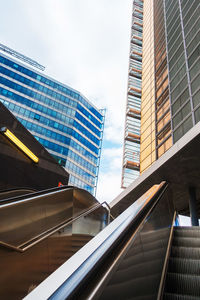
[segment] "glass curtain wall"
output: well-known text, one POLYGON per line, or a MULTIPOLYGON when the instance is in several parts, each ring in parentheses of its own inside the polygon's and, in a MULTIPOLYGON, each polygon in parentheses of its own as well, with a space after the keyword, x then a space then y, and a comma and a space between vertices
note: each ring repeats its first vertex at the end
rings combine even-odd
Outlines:
POLYGON ((155 56, 155 83, 156 117, 156 158, 158 158, 162 155, 172 146, 171 113, 170 99, 169 88, 169 80, 167 54, 166 40, 165 21, 165 16, 164 5, 163 1, 158 0, 154 0, 155 5, 154 16, 154 20, 155 56))
POLYGON ((177 0, 172 2, 168 0, 165 0, 166 27, 168 52, 169 72, 169 84, 171 97, 172 113, 172 126, 174 143, 180 139, 183 135, 199 121, 200 101, 200 43, 200 6, 198 0, 189 1, 177 0))
POLYGON ((200 7, 199 0, 151 0, 144 1, 143 18, 143 44, 142 67, 142 92, 141 115, 141 136, 140 159, 140 171, 141 173, 151 166, 153 162, 161 156, 200 120, 200 7))
POLYGON ((144 11, 143 34, 143 54, 142 77, 142 92, 141 115, 141 142, 140 165, 140 171, 141 173, 145 170, 154 162, 156 158, 155 149, 155 90, 154 67, 154 17, 153 0, 144 1, 144 11))
POLYGON ((68 171, 70 175, 69 184, 85 189, 94 195, 96 188, 103 130, 104 117, 103 113, 99 110, 77 91, 56 81, 55 80, 33 70, 10 58, 0 54, 0 100, 7 108, 13 112, 18 119, 52 155, 57 161, 62 166, 68 171))

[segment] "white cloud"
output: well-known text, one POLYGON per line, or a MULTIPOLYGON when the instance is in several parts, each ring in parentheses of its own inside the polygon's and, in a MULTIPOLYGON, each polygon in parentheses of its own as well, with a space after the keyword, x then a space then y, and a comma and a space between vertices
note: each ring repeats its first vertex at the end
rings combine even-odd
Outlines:
POLYGON ((117 148, 115 147, 111 147, 113 148, 107 148, 103 150, 103 155, 108 158, 116 157, 120 157, 121 155, 121 151, 122 151, 121 147, 117 147, 117 148))
POLYGON ((114 143, 116 143, 121 144, 123 139, 123 127, 120 123, 120 125, 116 125, 110 124, 110 125, 105 127, 104 136, 105 140, 112 141, 114 143))
MULTIPOLYGON (((98 107, 107 109, 104 139, 117 143, 121 143, 123 135, 124 113, 126 94, 128 61, 130 20, 126 16, 131 9, 130 2, 126 0, 122 5, 121 1, 108 0, 61 0, 59 1, 49 0, 21 1, 21 7, 28 25, 28 30, 35 39, 34 56, 43 59, 40 62, 46 65, 46 70, 48 74, 69 85, 80 91, 98 107)), ((25 54, 32 53, 27 45, 25 54)))
POLYGON ((107 148, 102 151, 102 162, 103 166, 100 172, 99 177, 97 192, 97 199, 101 202, 105 201, 109 202, 113 200, 115 196, 117 196, 121 191, 121 177, 122 155, 122 147, 113 147, 111 148, 107 148))
POLYGON ((108 203, 112 201, 122 190, 120 187, 121 185, 121 180, 117 173, 115 172, 109 172, 105 174, 101 174, 103 175, 99 177, 99 179, 97 193, 97 198, 100 202, 104 202, 105 201, 108 203))

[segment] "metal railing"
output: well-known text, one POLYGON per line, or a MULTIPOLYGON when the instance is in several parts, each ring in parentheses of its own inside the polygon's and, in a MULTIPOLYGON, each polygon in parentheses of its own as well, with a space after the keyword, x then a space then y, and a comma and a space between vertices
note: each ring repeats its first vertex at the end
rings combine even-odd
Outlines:
POLYGON ((98 204, 91 207, 91 208, 75 217, 70 219, 65 222, 63 222, 45 231, 31 239, 23 243, 18 246, 15 246, 11 244, 0 241, 0 245, 10 249, 12 249, 18 252, 23 252, 29 249, 40 242, 49 237, 55 233, 68 226, 79 219, 88 215, 96 210, 101 207, 103 207, 107 209, 108 211, 108 223, 110 223, 110 217, 114 219, 114 218, 110 213, 110 206, 105 201, 103 202, 98 204))
MULTIPOLYGON (((32 197, 39 196, 47 193, 50 192, 61 190, 69 189, 70 188, 74 188, 74 186, 68 186, 64 185, 66 186, 55 187, 47 189, 40 191, 34 191, 28 194, 29 195, 25 194, 21 195, 12 197, 5 199, 1 199, 0 201, 0 205, 1 205, 14 202, 16 201, 20 201, 26 199, 28 200, 29 199, 32 197)), ((16 189, 10 189, 12 190, 2 191, 3 193, 8 192, 16 189)), ((18 190, 22 190, 24 189, 20 189, 18 190)), ((16 190, 17 192, 17 189, 16 190)))

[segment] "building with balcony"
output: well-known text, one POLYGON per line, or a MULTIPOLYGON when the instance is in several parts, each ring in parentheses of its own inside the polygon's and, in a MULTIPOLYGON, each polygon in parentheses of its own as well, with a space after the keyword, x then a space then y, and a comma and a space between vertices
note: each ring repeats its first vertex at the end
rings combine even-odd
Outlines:
POLYGON ((125 188, 139 176, 140 165, 139 161, 140 157, 140 137, 141 115, 141 105, 142 63, 142 47, 143 25, 143 1, 138 0, 134 0, 133 3, 132 16, 130 49, 129 60, 128 87, 127 93, 126 112, 125 120, 124 141, 123 159, 122 176, 122 181, 121 186, 125 188))
POLYGON ((128 92, 125 127, 124 150, 122 180, 122 187, 126 187, 135 180, 137 176, 146 170, 200 120, 200 92, 199 88, 200 84, 200 46, 199 42, 200 30, 200 21, 199 16, 200 10, 198 1, 168 1, 153 0, 149 1, 133 1, 133 11, 131 45, 128 84, 128 92), (135 44, 140 48, 136 51, 135 44), (140 66, 139 71, 134 65, 140 66))
POLYGON ((98 109, 80 93, 72 88, 53 79, 36 69, 44 70, 43 66, 21 54, 3 45, 0 45, 0 100, 51 154, 57 161, 62 166, 70 173, 69 184, 85 189, 94 195, 95 193, 97 182, 104 122, 104 116, 103 111, 98 109), (26 64, 22 63, 23 60, 26 64))
MULTIPOLYGON (((78 200, 79 215, 66 200, 71 187, 57 188, 57 195, 53 194, 53 202, 49 190, 41 192, 39 201, 40 205, 36 206, 37 198, 35 194, 11 199, 4 199, 0 206, 1 221, 0 234, 0 248, 4 272, 0 276, 0 294, 2 299, 23 298, 27 300, 44 299, 146 299, 200 300, 200 231, 199 227, 200 211, 200 158, 200 83, 200 5, 199 0, 144 0, 143 14, 142 91, 136 86, 130 86, 127 92, 141 99, 141 125, 137 132, 127 123, 129 129, 125 135, 125 141, 141 145, 139 162, 127 158, 125 166, 140 168, 141 175, 106 206, 106 202, 95 205, 95 199, 85 191, 78 191, 78 195, 74 193, 76 202, 78 200), (192 227, 182 227, 179 221, 179 215, 190 216, 192 227), (38 217, 36 207, 41 211, 45 203, 47 209, 38 217), (91 204, 87 209, 83 202, 91 204), (52 210, 52 201, 55 206, 55 211, 52 210), (75 249, 79 251, 72 257, 75 249), (61 196, 65 192, 64 202, 61 196), (68 235, 72 227, 72 236, 68 235), (70 215, 65 213, 71 209, 70 215), (70 230, 66 228, 70 225, 70 230)), ((128 107, 126 116, 138 120, 140 115, 136 107, 128 107)), ((43 162, 40 149, 30 147, 40 159, 41 168, 43 162)), ((10 153, 16 152, 9 142, 10 153)), ((5 143, 4 130, 0 140, 5 143)), ((11 129, 17 129, 14 121, 11 129)), ((25 160, 19 152, 18 158, 25 160)), ((74 203, 73 196, 70 203, 74 203)), ((12 169, 14 164, 10 163, 12 169)))

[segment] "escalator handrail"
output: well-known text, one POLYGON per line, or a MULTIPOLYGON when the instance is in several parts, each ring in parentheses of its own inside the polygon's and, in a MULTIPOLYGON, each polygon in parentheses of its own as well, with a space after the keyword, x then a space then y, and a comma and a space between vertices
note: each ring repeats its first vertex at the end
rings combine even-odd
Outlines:
POLYGON ((47 190, 45 193, 44 191, 36 193, 30 194, 25 195, 18 198, 18 197, 13 198, 7 199, 8 201, 4 200, 6 201, 3 203, 0 202, 1 204, 0 206, 0 210, 4 208, 5 207, 11 207, 15 205, 19 205, 23 203, 24 203, 38 199, 42 198, 44 196, 51 196, 57 194, 61 192, 65 192, 67 190, 71 188, 71 189, 74 187, 70 187, 66 186, 65 188, 60 188, 62 189, 56 188, 57 189, 47 190), (22 197, 22 199, 18 199, 21 198, 22 197), (11 201, 9 200, 11 199, 11 201))
POLYGON ((41 191, 37 191, 32 193, 27 194, 18 196, 5 199, 0 200, 0 206, 6 204, 16 202, 18 202, 22 200, 29 200, 30 198, 40 196, 44 194, 50 193, 56 191, 64 190, 66 189, 75 188, 74 186, 62 185, 64 186, 56 187, 55 187, 47 189, 41 191), (27 197, 28 195, 28 199, 27 197))
POLYGON ((36 236, 30 240, 29 240, 18 246, 16 246, 0 241, 0 245, 10 249, 12 249, 18 252, 24 252, 29 249, 31 248, 40 242, 49 237, 60 230, 76 221, 81 218, 88 215, 96 210, 101 207, 103 207, 107 209, 109 218, 107 219, 110 219, 110 208, 107 202, 105 200, 104 202, 96 204, 91 207, 84 212, 75 217, 68 220, 43 232, 37 236, 36 236))
MULTIPOLYGON (((38 191, 35 189, 22 187, 20 188, 13 188, 2 190, 0 190, 0 195, 6 193, 13 192, 17 191, 15 192, 20 191, 30 191, 30 193, 34 193, 38 191)), ((23 196, 22 194, 21 196, 23 196)), ((17 195, 16 197, 18 197, 17 195)))
POLYGON ((54 299, 58 300, 62 299, 66 299, 71 296, 84 278, 89 274, 96 264, 100 262, 102 258, 109 253, 109 249, 114 245, 116 241, 120 239, 129 226, 134 223, 135 220, 142 217, 142 213, 148 208, 148 213, 150 212, 159 200, 161 195, 167 187, 167 182, 162 182, 153 193, 145 197, 146 193, 129 207, 112 222, 75 254, 65 263, 60 267, 29 294, 23 300, 46 299, 54 299))
POLYGON ((174 227, 175 221, 177 217, 177 213, 175 210, 174 212, 173 218, 170 231, 170 233, 167 248, 167 249, 163 266, 163 268, 160 281, 159 287, 158 291, 157 300, 163 299, 163 295, 165 282, 167 272, 169 261, 169 260, 172 244, 173 235, 174 231, 174 227))

